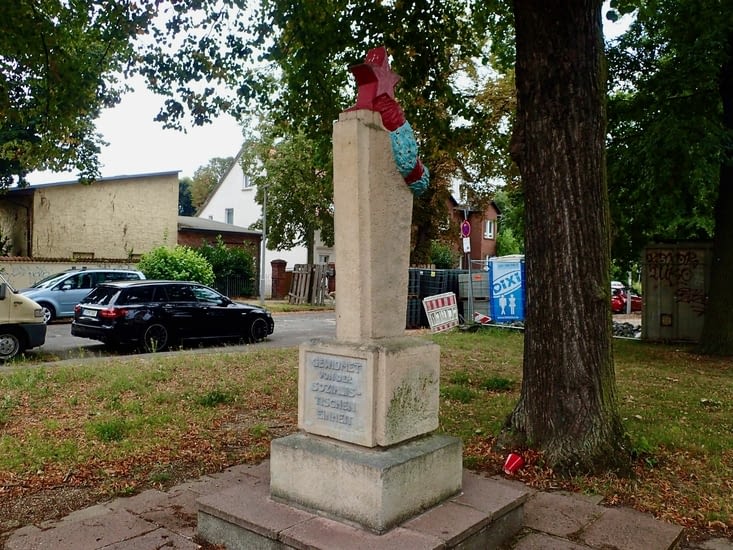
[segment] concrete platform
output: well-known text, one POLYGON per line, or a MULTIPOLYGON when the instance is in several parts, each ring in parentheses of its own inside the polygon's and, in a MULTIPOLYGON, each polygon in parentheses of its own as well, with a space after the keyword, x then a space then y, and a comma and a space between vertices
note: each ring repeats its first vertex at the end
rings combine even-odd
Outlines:
POLYGON ((285 549, 340 550, 346 548, 357 550, 392 548, 423 550, 460 548, 465 550, 495 548, 511 539, 522 528, 523 506, 530 492, 522 487, 513 487, 469 472, 464 470, 461 493, 381 534, 274 501, 269 495, 268 480, 253 478, 219 493, 207 495, 198 500, 198 534, 201 539, 211 544, 222 545, 229 550, 270 549, 285 549))
MULTIPOLYGON (((175 486, 166 491, 148 490, 132 497, 114 499, 71 513, 60 520, 25 526, 10 533, 3 547, 9 550, 105 550, 200 549, 204 546, 198 538, 198 500, 207 500, 228 490, 253 491, 268 495, 269 460, 256 465, 240 465, 175 486)), ((682 528, 628 508, 609 508, 600 504, 600 498, 559 492, 537 492, 518 482, 501 477, 488 478, 465 471, 463 480, 465 492, 447 507, 468 514, 471 508, 478 510, 491 506, 491 493, 484 491, 470 491, 471 486, 481 487, 487 480, 526 495, 521 529, 511 540, 499 547, 488 539, 482 549, 521 550, 622 550, 636 549, 733 550, 733 540, 724 537, 686 543, 682 528)), ((441 510, 443 521, 432 515, 425 514, 377 539, 358 530, 306 514, 303 521, 289 528, 287 541, 315 548, 368 548, 409 550, 426 548, 455 539, 451 534, 460 527, 449 523, 465 521, 461 518, 451 519, 450 510, 441 510), (440 521, 450 524, 445 528, 440 521)), ((247 550, 259 548, 251 545, 247 550)))

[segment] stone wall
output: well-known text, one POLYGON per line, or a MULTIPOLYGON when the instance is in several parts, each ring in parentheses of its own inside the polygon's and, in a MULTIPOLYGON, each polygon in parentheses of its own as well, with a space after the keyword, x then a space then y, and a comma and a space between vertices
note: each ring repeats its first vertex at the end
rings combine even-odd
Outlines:
POLYGON ((90 185, 74 184, 35 187, 32 216, 32 257, 37 258, 87 258, 91 260, 101 258, 126 259, 149 251, 161 245, 175 246, 177 239, 177 221, 178 179, 176 171, 170 173, 114 178, 99 181, 90 185))

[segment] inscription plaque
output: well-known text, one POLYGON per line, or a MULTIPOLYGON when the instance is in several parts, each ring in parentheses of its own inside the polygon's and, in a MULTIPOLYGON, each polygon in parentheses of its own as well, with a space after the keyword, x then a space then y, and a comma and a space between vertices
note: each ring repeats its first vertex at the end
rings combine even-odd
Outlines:
POLYGON ((366 359, 337 355, 308 352, 305 358, 306 393, 305 402, 305 427, 309 432, 340 436, 347 440, 360 439, 366 429, 366 407, 365 384, 367 364, 366 359))

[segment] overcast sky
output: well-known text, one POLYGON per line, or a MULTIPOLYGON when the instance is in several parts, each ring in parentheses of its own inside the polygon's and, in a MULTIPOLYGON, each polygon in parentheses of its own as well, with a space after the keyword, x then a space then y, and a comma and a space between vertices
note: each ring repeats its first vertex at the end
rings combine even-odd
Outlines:
MULTIPOLYGON (((119 105, 103 112, 97 122, 97 128, 109 145, 102 147, 100 158, 102 163, 101 173, 103 177, 171 171, 180 171, 180 177, 191 176, 198 167, 205 165, 213 157, 235 157, 243 141, 241 127, 231 116, 222 116, 208 126, 189 128, 187 133, 175 130, 164 130, 161 124, 153 120, 165 100, 147 90, 141 82, 135 82, 135 91, 125 95, 119 105)), ((57 174, 44 172, 29 175, 28 180, 32 183, 46 183, 77 179, 75 173, 57 174)))

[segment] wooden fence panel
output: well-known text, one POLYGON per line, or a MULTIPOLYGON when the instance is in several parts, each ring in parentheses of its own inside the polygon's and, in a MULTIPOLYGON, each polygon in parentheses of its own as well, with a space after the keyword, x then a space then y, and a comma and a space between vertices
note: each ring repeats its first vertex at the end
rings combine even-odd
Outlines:
POLYGON ((331 270, 327 264, 296 264, 293 269, 293 273, 291 285, 288 295, 288 300, 290 304, 302 304, 323 305, 329 296, 328 279, 331 274, 331 270))

